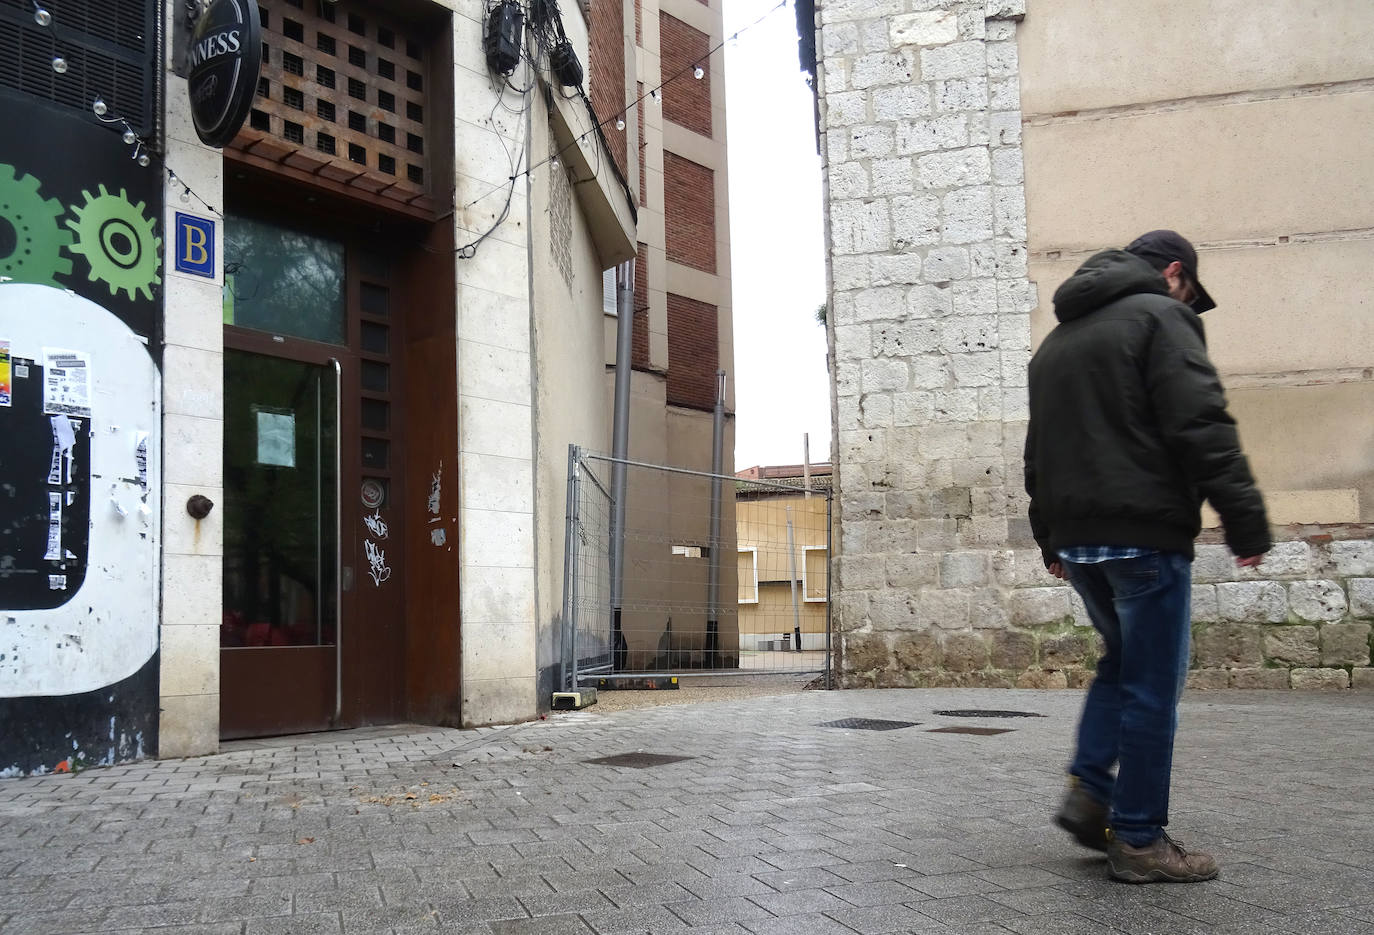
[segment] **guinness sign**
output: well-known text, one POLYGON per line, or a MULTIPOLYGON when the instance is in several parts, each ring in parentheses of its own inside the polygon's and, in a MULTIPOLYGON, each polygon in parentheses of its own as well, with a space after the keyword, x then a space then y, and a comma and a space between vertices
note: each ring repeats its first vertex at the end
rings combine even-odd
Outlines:
POLYGON ((245 121, 256 93, 261 60, 260 20, 256 0, 210 0, 195 23, 186 54, 188 89, 194 126, 201 142, 220 149, 233 139, 245 121))

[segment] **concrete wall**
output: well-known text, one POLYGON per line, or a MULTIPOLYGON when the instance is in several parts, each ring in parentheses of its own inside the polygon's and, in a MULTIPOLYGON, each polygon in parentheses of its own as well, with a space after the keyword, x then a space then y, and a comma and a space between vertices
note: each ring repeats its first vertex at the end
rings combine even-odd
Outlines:
POLYGON ((1370 322, 1371 287, 1366 272, 1374 262, 1374 187, 1350 131, 1374 121, 1374 49, 1360 39, 1374 29, 1374 6, 1352 0, 1317 5, 1288 0, 1263 7, 1226 0, 1137 4, 1067 0, 1052 4, 1030 3, 1018 37, 1032 277, 1039 287, 1034 329, 1037 340, 1053 325, 1050 295, 1086 255, 1156 227, 1175 227, 1199 245, 1202 275, 1219 307, 1205 316, 1212 355, 1226 380, 1258 480, 1270 498, 1277 523, 1338 523, 1374 520, 1374 447, 1360 443, 1374 431, 1369 405, 1374 327, 1370 322))

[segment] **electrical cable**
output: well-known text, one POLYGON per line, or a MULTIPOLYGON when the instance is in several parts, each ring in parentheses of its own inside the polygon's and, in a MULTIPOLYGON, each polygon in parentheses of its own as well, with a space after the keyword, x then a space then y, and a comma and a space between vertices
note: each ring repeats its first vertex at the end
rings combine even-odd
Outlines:
MULTIPOLYGON (((702 57, 692 62, 653 88, 646 91, 621 110, 600 121, 566 145, 539 162, 528 165, 526 169, 518 175, 493 185, 458 210, 467 210, 486 198, 527 175, 557 159, 561 159, 563 154, 584 141, 594 132, 599 134, 604 143, 604 127, 628 116, 630 112, 647 98, 652 97, 656 99, 663 88, 699 67, 708 65, 710 58, 727 44, 766 20, 779 10, 786 8, 793 0, 781 0, 754 21, 739 29, 714 46, 702 57)), ((594 120, 596 115, 593 109, 592 114, 594 120)))

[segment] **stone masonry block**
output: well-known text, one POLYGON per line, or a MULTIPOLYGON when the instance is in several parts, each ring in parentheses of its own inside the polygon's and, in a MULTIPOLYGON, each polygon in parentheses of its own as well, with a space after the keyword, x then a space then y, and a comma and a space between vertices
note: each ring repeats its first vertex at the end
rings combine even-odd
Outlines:
POLYGON ((1007 78, 1019 75, 1019 59, 1016 41, 986 42, 986 71, 989 76, 995 78, 1007 78))
MULTIPOLYGON (((875 196, 904 195, 911 194, 915 188, 915 177, 912 164, 908 156, 894 159, 874 159, 871 165, 871 191, 875 196)), ((903 282, 917 282, 916 274, 901 278, 903 282)))
POLYGON ((880 634, 850 634, 843 637, 843 667, 850 672, 866 672, 886 668, 891 660, 891 653, 885 639, 880 634))
POLYGON ((945 669, 952 672, 972 672, 988 667, 990 656, 988 642, 981 634, 973 632, 951 632, 943 635, 941 639, 941 647, 945 669))
POLYGON ((892 243, 892 227, 887 202, 881 200, 870 202, 852 200, 835 202, 831 208, 832 250, 837 254, 881 253, 890 250, 892 243))
POLYGON ((1224 620, 1254 623, 1280 623, 1288 620, 1287 593, 1281 583, 1268 581, 1254 582, 1227 582, 1216 585, 1220 617, 1224 620))
POLYGON ((1022 20, 1026 13, 1026 0, 986 0, 985 17, 990 20, 1022 20))
POLYGON ((820 6, 821 25, 827 27, 831 24, 841 24, 866 21, 876 17, 887 16, 902 12, 907 5, 906 0, 829 0, 820 6))
POLYGON ((1350 676, 1344 669, 1318 668, 1294 668, 1290 674, 1292 688, 1296 690, 1347 690, 1350 686, 1350 676))
POLYGON ((898 151, 904 154, 914 154, 967 146, 969 142, 968 118, 961 113, 927 119, 903 120, 897 124, 896 140, 898 151))
POLYGON ((1317 666, 1320 662, 1319 638, 1317 628, 1312 626, 1280 626, 1266 628, 1264 639, 1264 655, 1271 662, 1287 666, 1317 666))
POLYGON ((991 664, 994 668, 1017 671, 1026 669, 1034 663, 1035 655, 1035 639, 1032 633, 1022 630, 1007 629, 993 632, 991 636, 991 664))
POLYGON ((933 283, 943 281, 964 280, 970 274, 970 261, 968 248, 958 246, 941 246, 930 250, 926 255, 924 267, 927 280, 933 283))
POLYGON ((1340 585, 1332 580, 1293 582, 1289 587, 1289 606, 1292 613, 1302 620, 1318 622, 1339 620, 1345 617, 1347 608, 1346 596, 1340 585))
POLYGON ((894 221, 892 235, 894 245, 901 249, 914 246, 935 244, 939 242, 939 199, 931 195, 901 196, 892 198, 892 214, 894 221))
POLYGON ((885 588, 886 582, 882 563, 866 557, 857 557, 839 556, 839 578, 846 589, 877 590, 885 588))
POLYGON ((1363 579, 1352 579, 1348 582, 1349 590, 1349 602, 1352 615, 1363 618, 1374 617, 1374 579, 1365 578, 1363 579))
POLYGON ((920 593, 917 599, 917 614, 920 627, 933 627, 949 630, 968 628, 970 617, 970 596, 968 590, 958 589, 933 589, 927 588, 920 593))
POLYGON ((1203 582, 1229 581, 1235 577, 1236 567, 1228 549, 1222 545, 1211 545, 1205 544, 1196 546, 1193 568, 1194 581, 1203 582))
POLYGON ((1214 622, 1219 619, 1218 604, 1215 586, 1208 584, 1194 584, 1191 591, 1191 613, 1193 622, 1214 622))
POLYGON ((1068 680, 1065 672, 1058 670, 1029 669, 1018 677, 1016 681, 1016 687, 1022 689, 1064 689, 1068 687, 1068 680))
POLYGON ((981 77, 950 80, 936 83, 934 101, 940 112, 955 112, 966 111, 981 112, 987 109, 989 101, 988 80, 981 77))
POLYGON ((1332 542, 1329 546, 1328 551, 1334 574, 1339 577, 1357 577, 1374 576, 1374 541, 1362 540, 1332 542))
POLYGON ((1040 626, 1063 622, 1072 616, 1070 597, 1071 589, 1067 587, 1039 587, 1013 590, 1008 599, 1013 626, 1029 627, 1040 626))
POLYGON ((912 51, 903 49, 877 53, 856 57, 852 63, 849 79, 850 87, 857 90, 888 86, 897 86, 910 83, 916 71, 915 57, 912 51))
POLYGON ((923 187, 931 190, 957 188, 991 182, 991 165, 988 150, 982 147, 961 149, 937 152, 918 157, 916 161, 918 179, 923 187))
POLYGON ((991 189, 985 185, 952 190, 943 199, 943 219, 941 233, 944 241, 950 243, 970 243, 990 239, 993 234, 993 202, 991 189))
POLYGON ((896 144, 896 135, 893 127, 881 126, 854 126, 850 131, 849 155, 851 160, 861 160, 893 156, 896 144))
POLYGON ((1235 669, 1230 674, 1230 687, 1237 689, 1261 689, 1265 690, 1288 689, 1290 685, 1288 669, 1235 669))
POLYGON ((920 50, 920 72, 922 79, 927 81, 985 76, 987 72, 986 44, 978 41, 966 41, 920 50))
POLYGON ((929 86, 922 84, 912 84, 898 87, 878 89, 872 92, 874 118, 879 121, 895 123, 930 114, 932 110, 932 100, 929 86))
POLYGON ((940 585, 945 588, 973 588, 982 587, 989 582, 991 571, 990 552, 947 552, 941 558, 940 585))
POLYGON ((1093 648, 1093 643, 1087 634, 1079 632, 1048 636, 1041 640, 1039 658, 1041 666, 1047 669, 1061 669, 1073 665, 1081 665, 1087 661, 1093 648))
POLYGON ((970 622, 974 629, 997 631, 1003 630, 1010 626, 1010 618, 1001 589, 992 586, 973 590, 970 600, 970 622))
POLYGON ((894 47, 911 46, 927 47, 946 44, 956 41, 959 37, 959 27, 957 15, 952 12, 935 10, 896 16, 890 20, 890 31, 891 43, 894 47))
MULTIPOLYGON (((872 282, 874 286, 895 285, 908 285, 920 281, 922 264, 920 254, 906 253, 893 256, 884 256, 873 257, 872 270, 872 282)), ((878 183, 879 166, 891 165, 889 162, 875 162, 873 170, 876 187, 878 183)))
POLYGON ((1320 637, 1322 666, 1340 665, 1368 666, 1370 662, 1370 641, 1371 625, 1366 623, 1329 623, 1322 626, 1320 637))
POLYGON ((871 599, 868 615, 873 630, 882 632, 923 628, 923 624, 917 614, 917 601, 915 595, 903 589, 892 589, 876 593, 871 599))
POLYGON ((908 588, 914 591, 924 586, 937 584, 938 580, 940 555, 931 553, 900 553, 886 557, 887 584, 892 587, 908 588))
POLYGON ((1195 665, 1201 668, 1261 667, 1263 661, 1264 635, 1262 628, 1253 624, 1223 623, 1199 628, 1193 635, 1193 653, 1195 665))
POLYGON ((1189 672, 1186 681, 1186 688, 1196 690, 1216 690, 1228 688, 1230 680, 1228 671, 1224 669, 1198 669, 1189 672))
POLYGON ((893 652, 898 668, 905 670, 921 670, 938 668, 941 664, 942 656, 939 638, 932 632, 921 631, 899 634, 893 638, 893 652))
POLYGON ((1351 674, 1352 678, 1351 688, 1358 690, 1369 691, 1374 691, 1374 668, 1354 668, 1351 674))
POLYGON ((1312 547, 1305 541, 1288 541, 1275 543, 1258 569, 1240 573, 1247 576, 1252 575, 1262 578, 1277 577, 1302 577, 1312 573, 1312 547))

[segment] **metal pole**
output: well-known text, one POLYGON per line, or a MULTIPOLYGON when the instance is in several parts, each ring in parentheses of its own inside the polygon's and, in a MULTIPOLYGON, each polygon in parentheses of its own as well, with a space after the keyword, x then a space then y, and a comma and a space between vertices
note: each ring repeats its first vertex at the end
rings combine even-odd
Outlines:
POLYGON ((789 580, 794 618, 794 651, 801 652, 801 631, 800 626, 796 562, 792 514, 792 506, 786 506, 786 520, 790 573, 789 580))
POLYGON ((579 587, 580 537, 578 527, 582 520, 581 509, 581 450, 575 445, 570 445, 570 481, 569 485, 570 507, 570 518, 568 532, 571 558, 564 561, 570 568, 570 582, 567 599, 570 613, 570 643, 569 647, 570 665, 570 682, 568 690, 577 690, 578 684, 577 632, 581 613, 579 602, 579 587))
MULTIPOLYGON (((826 617, 825 642, 825 683, 827 691, 832 688, 831 657, 833 615, 831 605, 834 559, 833 554, 833 529, 832 525, 833 485, 832 490, 827 493, 826 516, 826 566, 827 570, 825 611, 826 617)), ((832 473, 836 467, 832 462, 832 473)))
POLYGON ((714 410, 710 521, 710 549, 708 589, 708 612, 706 642, 707 663, 710 668, 715 668, 719 652, 719 631, 720 601, 719 597, 721 554, 721 521, 724 430, 724 414, 726 383, 726 372, 722 369, 717 369, 717 397, 714 410))
POLYGON ((811 494, 811 477, 809 455, 809 433, 804 433, 803 440, 803 465, 804 485, 806 489, 805 498, 810 500, 811 494))
POLYGON ((625 461, 628 457, 631 367, 633 348, 634 261, 625 261, 617 267, 617 344, 614 397, 612 455, 612 523, 610 549, 612 635, 616 668, 623 666, 627 649, 622 629, 623 584, 627 471, 625 461))
POLYGON ((343 482, 342 473, 342 368, 340 359, 330 358, 335 376, 335 416, 334 431, 336 444, 334 469, 335 479, 335 524, 336 566, 335 570, 336 586, 335 679, 336 683, 334 716, 333 723, 336 727, 340 725, 343 703, 342 671, 343 591, 342 495, 343 482))
POLYGON ((572 630, 574 626, 573 613, 573 552, 575 512, 575 485, 574 476, 577 469, 577 446, 570 443, 568 453, 567 480, 565 510, 565 535, 563 609, 560 658, 560 683, 564 692, 576 689, 571 680, 571 652, 572 630))

